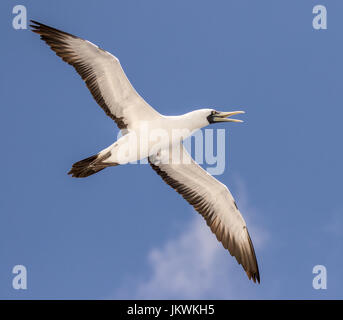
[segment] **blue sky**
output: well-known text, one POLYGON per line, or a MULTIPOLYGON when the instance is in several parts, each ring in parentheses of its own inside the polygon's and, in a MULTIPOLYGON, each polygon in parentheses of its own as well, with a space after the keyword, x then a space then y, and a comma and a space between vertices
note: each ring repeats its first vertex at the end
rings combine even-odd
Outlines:
POLYGON ((2 62, 0 124, 1 157, 0 204, 0 298, 11 299, 216 298, 221 299, 343 299, 343 260, 342 175, 343 152, 341 146, 343 110, 342 55, 343 3, 336 1, 243 1, 156 0, 136 1, 22 1, 18 3, 6 0, 0 2, 1 58, 2 62), (200 107, 218 106, 220 110, 235 110, 244 106, 244 125, 217 125, 226 129, 229 142, 226 152, 229 167, 218 179, 230 187, 246 220, 256 248, 261 274, 261 285, 250 283, 241 268, 208 230, 198 214, 154 173, 148 165, 128 165, 107 169, 87 179, 73 179, 66 174, 73 163, 99 151, 115 140, 118 130, 92 99, 86 87, 72 68, 63 62, 30 30, 14 30, 12 9, 15 4, 26 5, 29 19, 34 19, 90 40, 117 56, 136 90, 158 111, 168 115, 181 114, 200 107), (326 5, 328 13, 328 30, 314 30, 312 8, 318 4, 326 5), (27 290, 14 290, 12 268, 19 264, 25 265, 28 273, 27 290), (327 290, 314 290, 312 268, 319 264, 327 267, 327 290))

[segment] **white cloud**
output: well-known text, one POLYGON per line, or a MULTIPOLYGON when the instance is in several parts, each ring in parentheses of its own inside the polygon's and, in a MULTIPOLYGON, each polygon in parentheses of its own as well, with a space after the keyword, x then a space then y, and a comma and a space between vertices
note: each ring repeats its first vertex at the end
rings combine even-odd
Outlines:
POLYGON ((149 254, 148 258, 152 269, 152 273, 149 279, 145 282, 140 284, 137 289, 137 298, 176 298, 193 299, 200 298, 213 289, 213 285, 221 274, 222 268, 217 268, 222 262, 227 267, 221 254, 222 249, 200 216, 196 216, 182 233, 175 239, 171 239, 161 248, 152 250, 149 254))
POLYGON ((245 220, 254 244, 254 248, 260 248, 264 247, 270 238, 270 234, 255 221, 260 221, 262 217, 255 207, 251 205, 248 194, 246 186, 242 179, 240 177, 236 177, 235 182, 237 190, 237 194, 236 201, 238 203, 239 209, 243 216, 245 220))
MULTIPOLYGON (((197 213, 194 217, 185 227, 181 233, 161 246, 153 249, 148 254, 148 263, 151 268, 151 272, 147 279, 140 281, 134 285, 126 283, 126 289, 117 291, 115 298, 146 299, 230 299, 247 297, 243 292, 252 285, 246 276, 242 267, 238 265, 234 257, 229 254, 216 239, 202 217, 197 213)), ((260 249, 268 237, 261 229, 256 227, 249 221, 248 223, 249 231, 254 241, 255 249, 260 249)), ((247 220, 255 220, 254 212, 242 198, 246 199, 246 194, 241 185, 239 204, 247 220)))

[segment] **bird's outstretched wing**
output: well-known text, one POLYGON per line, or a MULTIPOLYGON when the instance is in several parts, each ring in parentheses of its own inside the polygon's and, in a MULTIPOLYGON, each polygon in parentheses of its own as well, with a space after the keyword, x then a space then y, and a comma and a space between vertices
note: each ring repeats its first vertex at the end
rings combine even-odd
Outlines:
POLYGON ((32 31, 40 35, 42 40, 44 40, 56 54, 69 64, 73 66, 83 79, 94 98, 107 114, 110 117, 115 121, 120 129, 130 129, 136 121, 145 119, 150 120, 159 115, 158 112, 148 105, 144 100, 135 90, 127 78, 117 58, 111 54, 88 41, 38 22, 31 20, 32 31))
POLYGON ((172 157, 173 150, 169 150, 168 155, 154 155, 149 158, 149 162, 151 166, 161 177, 165 182, 173 188, 199 212, 203 216, 211 230, 222 244, 236 259, 243 267, 247 274, 247 276, 255 282, 260 280, 258 265, 253 245, 244 220, 238 209, 236 204, 230 192, 226 186, 217 180, 198 165, 191 157, 181 144, 181 152, 182 158, 177 162, 172 157))

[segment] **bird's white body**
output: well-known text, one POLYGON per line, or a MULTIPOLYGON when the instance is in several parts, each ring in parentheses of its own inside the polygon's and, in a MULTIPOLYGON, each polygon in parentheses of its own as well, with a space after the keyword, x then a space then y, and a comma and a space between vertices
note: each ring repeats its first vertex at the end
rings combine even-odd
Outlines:
POLYGON ((197 130, 208 125, 205 115, 210 113, 211 109, 201 109, 179 116, 165 116, 157 114, 150 121, 144 120, 135 121, 123 136, 110 146, 100 152, 101 155, 110 152, 111 156, 104 160, 105 163, 112 163, 125 164, 138 161, 153 155, 160 149, 164 150, 171 148, 178 147, 182 141, 190 136, 197 130))
POLYGON ((74 164, 69 173, 76 177, 87 177, 108 167, 148 158, 150 165, 162 179, 179 193, 202 215, 217 238, 230 253, 236 257, 238 263, 242 265, 249 278, 259 282, 260 278, 255 252, 244 220, 228 188, 200 167, 191 157, 183 147, 182 141, 195 131, 214 122, 221 121, 239 122, 241 120, 229 119, 223 119, 242 111, 224 113, 209 109, 201 109, 179 116, 163 116, 148 104, 135 90, 127 78, 117 58, 88 41, 37 22, 33 21, 32 30, 41 35, 41 39, 45 41, 63 60, 73 66, 83 79, 97 103, 101 106, 108 116, 112 118, 122 131, 123 136, 110 146, 97 154, 74 164))

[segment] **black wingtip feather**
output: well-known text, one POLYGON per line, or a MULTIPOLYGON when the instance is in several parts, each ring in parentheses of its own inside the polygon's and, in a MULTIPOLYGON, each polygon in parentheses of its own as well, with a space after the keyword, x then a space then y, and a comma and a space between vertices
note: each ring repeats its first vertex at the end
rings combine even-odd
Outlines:
POLYGON ((69 36, 74 38, 78 38, 77 37, 71 34, 60 30, 49 26, 39 22, 31 19, 30 22, 33 23, 29 25, 31 28, 33 32, 37 33, 42 35, 44 33, 57 34, 61 34, 69 36))

